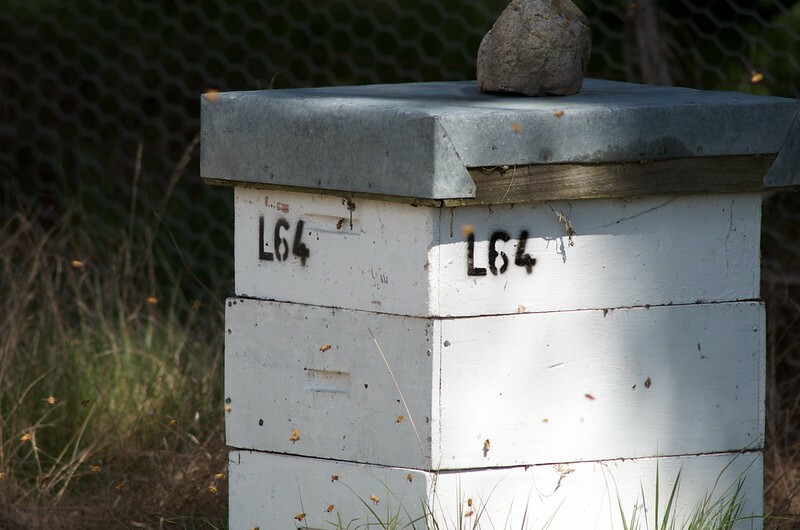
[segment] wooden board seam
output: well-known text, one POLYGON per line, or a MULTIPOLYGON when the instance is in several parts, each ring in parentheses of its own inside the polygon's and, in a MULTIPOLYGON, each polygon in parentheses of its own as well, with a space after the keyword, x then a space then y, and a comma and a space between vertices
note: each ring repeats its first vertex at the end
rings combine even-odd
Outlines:
POLYGON ((361 192, 354 192, 339 190, 322 189, 269 184, 244 181, 219 179, 212 177, 202 176, 202 180, 209 185, 232 188, 243 188, 261 190, 274 190, 324 195, 347 199, 369 199, 390 202, 408 204, 412 206, 426 206, 439 208, 444 206, 444 200, 440 199, 427 199, 411 197, 384 195, 361 192))
POLYGON ((595 307, 542 311, 531 311, 451 316, 433 315, 425 316, 397 313, 390 313, 334 306, 321 305, 261 298, 245 295, 238 295, 227 298, 226 302, 230 305, 230 301, 237 300, 282 304, 289 304, 306 307, 353 312, 387 316, 393 316, 412 319, 431 320, 455 320, 528 314, 544 315, 562 313, 572 313, 586 311, 601 311, 608 313, 637 309, 654 309, 670 307, 691 307, 701 305, 740 304, 762 304, 764 299, 754 298, 712 301, 699 300, 689 303, 648 304, 627 306, 595 307))
POLYGON ((525 469, 532 467, 543 467, 557 465, 575 465, 591 463, 607 463, 631 461, 652 460, 667 458, 683 458, 728 455, 744 456, 762 454, 764 449, 763 439, 761 444, 749 448, 720 450, 716 451, 693 453, 660 454, 647 456, 624 457, 601 459, 574 460, 528 464, 507 465, 493 466, 437 469, 425 468, 402 467, 370 462, 348 460, 290 453, 260 450, 226 445, 231 452, 273 455, 304 459, 347 464, 359 466, 368 466, 376 468, 423 472, 443 475, 490 470, 502 470, 525 469))

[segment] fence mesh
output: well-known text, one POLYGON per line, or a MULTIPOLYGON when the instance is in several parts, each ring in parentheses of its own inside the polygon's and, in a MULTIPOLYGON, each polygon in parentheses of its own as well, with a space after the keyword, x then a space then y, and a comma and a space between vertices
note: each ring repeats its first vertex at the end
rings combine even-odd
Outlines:
MULTIPOLYGON (((331 0, 235 0, 107 2, 96 0, 6 0, 0 15, 0 133, 1 207, 6 214, 24 203, 46 218, 73 211, 73 222, 82 222, 111 240, 133 210, 139 221, 155 212, 163 216, 158 242, 208 283, 227 274, 231 245, 231 194, 202 185, 198 177, 199 94, 209 89, 232 90, 473 78, 475 54, 481 38, 505 6, 506 0, 331 0)), ((731 89, 799 97, 800 2, 781 0, 683 0, 675 2, 633 1, 579 2, 593 26, 594 50, 589 69, 592 76, 633 81, 664 82, 709 89, 731 89)))
MULTIPOLYGON (((505 6, 505 0, 370 0, 174 1, 104 2, 97 0, 6 0, 0 19, 0 87, 3 97, 0 103, 0 166, 3 172, 2 205, 7 212, 21 200, 33 201, 48 213, 77 208, 87 221, 112 230, 137 200, 149 212, 170 190, 169 208, 162 210, 191 263, 212 270, 229 254, 230 194, 200 185, 195 138, 199 128, 198 95, 207 89, 232 90, 325 85, 474 78, 474 59, 480 39, 505 6)), ((654 6, 653 0, 622 2, 581 2, 593 25, 594 49, 589 75, 635 81, 661 81, 702 88, 721 88, 799 97, 800 2, 739 0, 671 1, 654 6), (658 32, 647 25, 654 17, 658 32)))

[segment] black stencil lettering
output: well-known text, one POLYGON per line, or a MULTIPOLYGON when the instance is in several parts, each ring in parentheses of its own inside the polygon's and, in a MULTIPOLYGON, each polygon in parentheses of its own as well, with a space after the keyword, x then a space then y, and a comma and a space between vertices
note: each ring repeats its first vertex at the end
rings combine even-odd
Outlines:
POLYGON ((475 239, 474 234, 469 234, 467 241, 467 276, 486 276, 487 272, 486 268, 474 268, 474 253, 475 239))
POLYGON ((275 254, 279 262, 287 259, 289 251, 289 246, 287 240, 281 236, 281 229, 287 230, 291 227, 286 219, 280 218, 276 224, 274 232, 274 244, 275 254), (281 246, 283 247, 283 251, 281 251, 281 246))
POLYGON ((500 231, 494 231, 490 239, 488 259, 489 257, 489 268, 493 275, 497 275, 498 273, 496 262, 498 255, 502 258, 502 264, 499 270, 499 273, 505 273, 509 264, 509 260, 504 252, 498 252, 496 249, 497 240, 501 240, 505 242, 509 241, 510 237, 506 232, 500 231))
POLYGON ((272 252, 266 252, 264 249, 264 241, 265 223, 264 218, 262 215, 259 219, 259 250, 258 255, 260 260, 269 261, 273 261, 274 257, 272 252))
POLYGON ((301 240, 304 225, 304 221, 299 220, 296 227, 292 249, 293 255, 299 257, 303 266, 305 266, 307 258, 310 256, 310 250, 301 240))
POLYGON ((528 236, 528 231, 522 231, 519 236, 515 260, 515 265, 525 267, 528 274, 532 273, 532 269, 536 263, 536 259, 525 253, 525 249, 528 236))

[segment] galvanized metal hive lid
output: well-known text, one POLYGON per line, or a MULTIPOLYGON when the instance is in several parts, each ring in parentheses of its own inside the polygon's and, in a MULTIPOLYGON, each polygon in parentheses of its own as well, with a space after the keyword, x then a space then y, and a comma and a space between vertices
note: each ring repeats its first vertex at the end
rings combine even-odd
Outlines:
POLYGON ((527 98, 479 93, 473 81, 384 85, 219 93, 202 97, 201 175, 212 183, 247 183, 430 199, 455 199, 475 197, 476 188, 467 168, 545 164, 584 163, 589 164, 682 158, 767 154, 779 154, 766 177, 767 185, 800 184, 799 100, 587 79, 580 94, 571 97, 527 98))

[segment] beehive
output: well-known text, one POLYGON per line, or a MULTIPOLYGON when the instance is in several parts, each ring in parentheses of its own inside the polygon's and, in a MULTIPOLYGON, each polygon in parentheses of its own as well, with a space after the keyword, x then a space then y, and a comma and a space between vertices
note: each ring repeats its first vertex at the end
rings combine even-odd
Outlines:
POLYGON ((330 528, 330 520, 360 520, 398 508, 411 520, 429 510, 441 523, 480 517, 487 527, 609 528, 620 521, 617 500, 630 509, 652 509, 658 475, 663 499, 680 473, 679 513, 686 517, 698 500, 744 478, 745 515, 761 514, 765 341, 764 310, 759 298, 759 234, 762 184, 792 127, 797 101, 589 80, 578 97, 525 99, 479 94, 473 83, 439 83, 218 94, 203 101, 202 174, 210 182, 235 186, 235 297, 229 300, 226 317, 226 431, 231 453, 231 528, 330 528))

